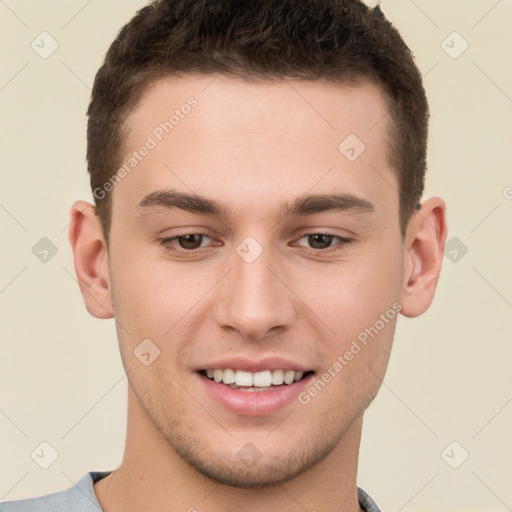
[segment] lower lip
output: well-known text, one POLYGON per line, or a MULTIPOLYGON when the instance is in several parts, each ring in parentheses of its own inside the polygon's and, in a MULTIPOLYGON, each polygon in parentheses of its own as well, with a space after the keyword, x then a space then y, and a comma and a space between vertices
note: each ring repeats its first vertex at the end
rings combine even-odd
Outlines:
POLYGON ((299 381, 289 385, 285 385, 277 386, 270 390, 266 391, 256 391, 252 392, 235 390, 227 385, 213 381, 202 375, 198 374, 200 380, 202 384, 215 400, 230 411, 241 415, 250 416, 263 416, 272 414, 284 408, 296 400, 298 395, 308 384, 314 374, 311 374, 299 381))

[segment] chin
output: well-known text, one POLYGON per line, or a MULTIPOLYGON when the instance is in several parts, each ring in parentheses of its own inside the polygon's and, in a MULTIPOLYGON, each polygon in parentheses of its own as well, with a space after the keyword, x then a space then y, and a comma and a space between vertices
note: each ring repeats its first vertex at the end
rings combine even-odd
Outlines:
POLYGON ((296 441, 293 446, 286 447, 281 444, 277 449, 273 442, 271 446, 261 447, 266 438, 260 438, 261 451, 253 443, 247 442, 240 448, 233 446, 233 440, 226 446, 221 443, 211 446, 204 442, 198 442, 190 436, 180 436, 179 443, 174 435, 170 436, 167 440, 183 461, 192 467, 203 476, 219 484, 246 489, 261 489, 280 485, 291 480, 304 473, 330 455, 344 435, 344 431, 324 433, 318 430, 314 434, 304 435, 302 439, 296 441))

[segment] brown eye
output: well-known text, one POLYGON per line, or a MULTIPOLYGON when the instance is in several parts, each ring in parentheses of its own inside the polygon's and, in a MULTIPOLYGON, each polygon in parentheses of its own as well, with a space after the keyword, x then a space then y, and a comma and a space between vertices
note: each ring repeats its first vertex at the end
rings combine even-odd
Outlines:
POLYGON ((196 249, 200 247, 203 239, 203 235, 199 234, 189 234, 177 237, 176 239, 180 247, 191 250, 196 249))
POLYGON ((308 241, 311 247, 315 249, 324 249, 330 247, 334 235, 320 234, 313 234, 308 236, 308 241))
POLYGON ((347 238, 328 233, 315 233, 311 234, 307 234, 303 236, 297 241, 297 245, 308 248, 318 254, 323 253, 327 253, 342 250, 352 243, 352 239, 347 238))
POLYGON ((188 233, 168 238, 163 238, 157 239, 164 250, 174 255, 186 257, 190 256, 195 257, 195 255, 203 252, 210 247, 211 248, 222 244, 217 243, 206 233, 188 233))

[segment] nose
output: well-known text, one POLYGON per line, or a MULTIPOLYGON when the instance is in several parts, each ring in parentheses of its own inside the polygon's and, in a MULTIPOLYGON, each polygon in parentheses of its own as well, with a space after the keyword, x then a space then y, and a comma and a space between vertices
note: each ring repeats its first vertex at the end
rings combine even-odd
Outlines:
POLYGON ((292 325, 296 317, 296 308, 294 304, 294 295, 285 275, 280 270, 276 260, 271 257, 270 250, 265 249, 256 260, 249 262, 235 252, 231 260, 232 269, 220 285, 217 291, 216 304, 214 310, 214 319, 221 328, 235 330, 246 339, 253 341, 259 341, 269 336, 271 331, 284 330, 292 325))

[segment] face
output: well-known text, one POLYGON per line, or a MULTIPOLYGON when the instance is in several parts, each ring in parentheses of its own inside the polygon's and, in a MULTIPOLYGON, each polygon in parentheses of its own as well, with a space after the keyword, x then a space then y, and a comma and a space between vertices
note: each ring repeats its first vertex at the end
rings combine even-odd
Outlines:
POLYGON ((109 276, 121 353, 134 402, 130 408, 131 420, 150 423, 153 435, 165 438, 166 446, 201 473, 222 483, 244 487, 258 487, 284 482, 331 456, 376 394, 388 364, 403 281, 403 248, 399 227, 397 181, 388 161, 386 103, 378 88, 370 84, 354 86, 279 81, 252 84, 235 79, 193 76, 155 82, 128 119, 130 152, 124 158, 130 171, 114 186, 109 255, 109 276))

